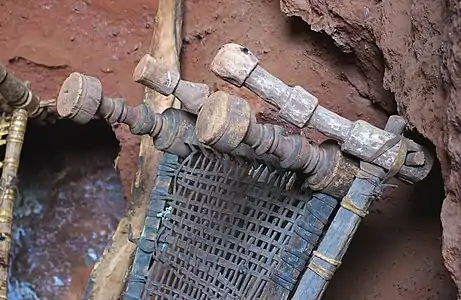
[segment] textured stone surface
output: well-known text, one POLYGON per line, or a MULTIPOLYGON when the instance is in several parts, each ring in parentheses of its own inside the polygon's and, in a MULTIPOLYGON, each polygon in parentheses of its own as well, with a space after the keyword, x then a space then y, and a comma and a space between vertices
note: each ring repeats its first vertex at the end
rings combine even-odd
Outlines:
POLYGON ((443 205, 441 216, 443 228, 443 256, 457 286, 461 287, 461 152, 460 118, 461 108, 458 90, 461 84, 460 73, 461 55, 459 1, 404 0, 400 1, 344 0, 281 0, 282 11, 289 16, 298 16, 308 23, 314 31, 324 32, 332 37, 335 43, 343 52, 355 55, 360 72, 344 72, 347 78, 361 94, 380 104, 387 111, 393 111, 393 99, 386 90, 394 94, 398 112, 406 118, 412 126, 436 145, 438 157, 441 163, 445 184, 446 198, 443 205))
POLYGON ((355 54, 357 68, 351 68, 344 70, 345 75, 350 83, 354 86, 361 95, 368 98, 374 102, 379 103, 387 112, 391 113, 395 111, 395 104, 392 94, 383 87, 383 77, 385 65, 382 59, 382 53, 376 42, 373 26, 374 22, 379 22, 379 18, 381 10, 374 0, 352 0, 348 1, 336 0, 331 1, 327 0, 281 0, 282 11, 289 16, 299 16, 310 25, 312 30, 326 33, 331 36, 336 45, 345 53, 355 54))

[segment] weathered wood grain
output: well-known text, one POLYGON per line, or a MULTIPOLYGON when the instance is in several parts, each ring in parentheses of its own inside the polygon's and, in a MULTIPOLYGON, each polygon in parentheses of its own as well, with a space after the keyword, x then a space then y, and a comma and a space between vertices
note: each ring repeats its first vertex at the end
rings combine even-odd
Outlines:
POLYGON ((174 95, 182 103, 182 108, 194 114, 198 114, 203 104, 206 100, 210 93, 209 87, 205 84, 186 81, 180 78, 180 72, 175 69, 168 68, 167 66, 148 54, 146 54, 140 61, 137 66, 133 75, 133 80, 144 85, 145 86, 166 96, 174 95))
MULTIPOLYGON (((140 150, 138 160, 138 169, 132 187, 132 197, 126 217, 121 220, 110 245, 106 249, 100 261, 93 271, 87 293, 87 299, 106 300, 119 299, 124 287, 125 277, 131 265, 136 245, 128 240, 128 224, 132 229, 134 236, 139 236, 144 224, 145 213, 151 190, 155 181, 158 163, 163 154, 154 148, 151 136, 146 136, 141 139, 140 150)), ((179 70, 179 57, 182 44, 182 0, 163 0, 159 1, 150 53, 154 58, 160 61, 173 70, 179 70)), ((169 107, 179 107, 179 102, 172 96, 167 97, 146 88, 144 100, 154 112, 162 112, 169 107)))
MULTIPOLYGON (((341 144, 343 151, 365 161, 369 161, 388 170, 397 169, 399 178, 412 182, 417 182, 425 178, 433 167, 433 157, 431 153, 415 142, 374 126, 362 120, 352 122, 321 106, 316 97, 300 86, 289 86, 285 83, 261 67, 257 58, 250 50, 237 44, 230 43, 221 47, 218 53, 213 60, 211 68, 214 73, 221 78, 239 87, 244 86, 269 103, 278 108, 280 117, 300 128, 311 127, 327 136, 338 140, 341 144), (405 165, 405 157, 407 153, 406 148, 411 151, 422 151, 420 155, 425 155, 424 165, 415 166, 413 162, 409 165, 405 165), (393 144, 388 149, 377 156, 374 155, 394 140, 398 142, 393 144), (402 165, 395 166, 402 160, 402 165)), ((395 126, 400 128, 401 124, 395 126)))

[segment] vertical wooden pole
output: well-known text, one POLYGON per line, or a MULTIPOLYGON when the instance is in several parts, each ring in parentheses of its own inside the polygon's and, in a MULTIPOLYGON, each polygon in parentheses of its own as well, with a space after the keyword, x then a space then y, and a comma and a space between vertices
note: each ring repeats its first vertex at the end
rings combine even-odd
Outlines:
POLYGON ((7 299, 7 290, 9 270, 9 256, 11 245, 11 237, 14 202, 17 188, 16 186, 18 169, 28 117, 27 111, 23 109, 15 109, 12 114, 11 121, 6 139, 6 149, 2 172, 0 180, 0 299, 7 299))
MULTIPOLYGON (((129 205, 129 210, 126 217, 121 220, 117 229, 112 238, 112 243, 106 249, 98 264, 93 270, 85 298, 104 300, 119 299, 124 287, 125 278, 133 261, 133 255, 136 245, 128 240, 128 226, 130 227, 135 237, 139 235, 143 228, 146 210, 150 194, 154 184, 159 160, 163 154, 155 149, 151 137, 146 136, 141 139, 140 151, 138 158, 138 167, 132 188, 132 200, 129 205)), ((150 50, 150 54, 170 68, 179 71, 179 59, 182 43, 182 25, 183 21, 182 0, 160 0, 158 4, 155 26, 150 50)), ((180 103, 172 96, 166 97, 150 89, 145 89, 144 102, 149 105, 152 111, 160 113, 170 106, 179 107, 180 103)))

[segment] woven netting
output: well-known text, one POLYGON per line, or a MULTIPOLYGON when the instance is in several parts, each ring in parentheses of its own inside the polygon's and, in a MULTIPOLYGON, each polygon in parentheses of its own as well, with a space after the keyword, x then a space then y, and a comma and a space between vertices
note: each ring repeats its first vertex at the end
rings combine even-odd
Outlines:
POLYGON ((166 209, 159 215, 161 222, 148 272, 147 285, 141 299, 286 299, 296 287, 297 281, 305 268, 313 250, 318 243, 337 204, 333 198, 320 194, 303 193, 285 189, 291 175, 283 172, 267 174, 257 173, 251 165, 228 157, 211 154, 194 153, 180 163, 172 162, 160 167, 159 176, 171 176, 172 184, 168 197, 163 197, 166 209))

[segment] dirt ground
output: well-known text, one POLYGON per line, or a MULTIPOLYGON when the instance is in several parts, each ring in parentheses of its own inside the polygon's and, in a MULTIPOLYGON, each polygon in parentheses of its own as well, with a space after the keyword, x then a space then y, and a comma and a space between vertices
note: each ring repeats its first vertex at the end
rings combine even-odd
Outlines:
MULTIPOLYGON (((61 83, 70 72, 77 71, 101 78, 106 95, 124 96, 132 104, 140 103, 142 96, 142 87, 130 81, 135 62, 148 50, 155 16, 155 1, 142 0, 128 1, 93 0, 80 1, 62 0, 5 0, 0 3, 0 59, 14 74, 30 81, 34 90, 44 98, 55 97, 61 83)), ((351 119, 363 119, 381 127, 385 124, 387 115, 358 93, 345 77, 344 72, 352 67, 351 58, 339 51, 327 36, 311 32, 305 22, 284 18, 278 0, 237 1, 185 0, 185 33, 182 57, 182 71, 186 80, 205 82, 214 88, 239 93, 249 100, 261 119, 270 122, 278 122, 274 111, 247 91, 239 91, 219 80, 209 70, 210 63, 220 44, 235 42, 246 46, 257 54, 265 68, 289 84, 298 84, 308 89, 317 96, 323 105, 351 119)), ((329 287, 325 299, 455 299, 455 289, 443 264, 440 252, 441 245, 440 208, 443 197, 443 186, 437 173, 426 182, 414 187, 403 186, 393 191, 373 206, 372 213, 366 218, 353 241, 342 266, 329 287)), ((69 135, 80 142, 88 155, 77 156, 69 139, 62 134, 53 142, 71 145, 60 149, 69 153, 60 165, 53 162, 57 152, 45 151, 39 160, 43 163, 21 168, 20 179, 24 190, 37 191, 33 178, 39 170, 49 168, 49 177, 41 176, 39 189, 48 196, 41 200, 46 213, 59 206, 69 217, 68 226, 51 225, 63 221, 55 216, 38 234, 27 236, 32 250, 47 253, 51 248, 75 253, 37 269, 33 288, 41 299, 80 299, 89 273, 88 247, 98 254, 108 239, 70 239, 70 248, 65 248, 64 238, 40 240, 52 226, 65 236, 78 232, 91 236, 93 232, 75 229, 86 225, 110 232, 115 221, 122 215, 123 201, 111 205, 109 200, 118 201, 122 199, 120 182, 113 178, 112 159, 117 148, 110 139, 90 146, 99 130, 85 130, 86 135, 69 135), (71 182, 72 199, 78 199, 70 209, 55 203, 59 190, 65 191, 71 182), (109 184, 101 195, 90 194, 82 187, 98 179, 109 184), (113 225, 102 228, 95 209, 113 225), (83 176, 71 177, 69 170, 78 167, 83 176), (90 211, 95 214, 93 218, 81 219, 77 216, 90 211), (60 290, 46 290, 53 281, 60 290), (91 203, 101 203, 90 208, 82 199, 91 203), (47 178, 61 178, 48 184, 47 178), (90 160, 102 161, 99 167, 90 160)), ((124 190, 128 193, 135 170, 139 139, 129 135, 123 126, 115 130, 121 145, 121 156, 118 163, 124 190)), ((30 254, 26 247, 18 248, 18 254, 13 257, 13 278, 19 282, 30 282, 29 263, 40 263, 44 259, 30 254)), ((30 222, 34 220, 27 216, 14 221, 21 220, 31 229, 30 222)), ((61 124, 70 132, 80 132, 78 127, 61 124)), ((309 132, 303 132, 314 140, 321 139, 320 135, 309 132)))

